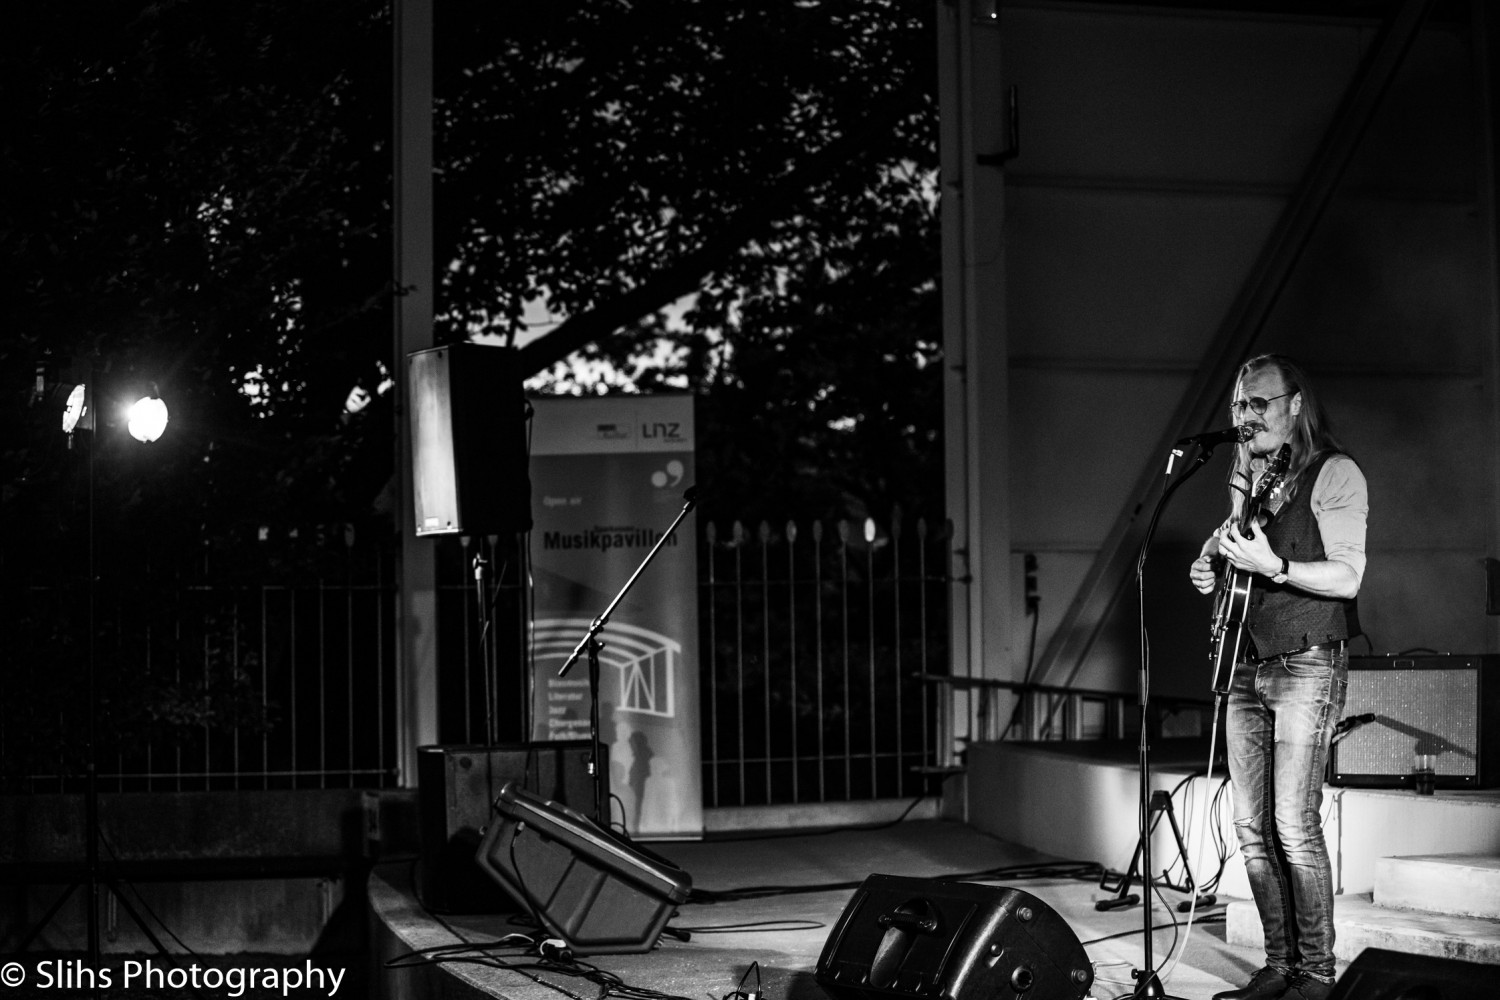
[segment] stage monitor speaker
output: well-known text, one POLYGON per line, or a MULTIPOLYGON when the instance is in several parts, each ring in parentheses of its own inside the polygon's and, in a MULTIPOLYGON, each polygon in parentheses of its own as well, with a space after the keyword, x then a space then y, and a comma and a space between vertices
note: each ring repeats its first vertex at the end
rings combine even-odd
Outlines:
POLYGON ((530 530, 532 524, 527 442, 527 405, 514 349, 461 342, 408 355, 409 397, 415 531, 418 536, 452 534, 475 536, 513 534, 530 530))
POLYGON ((1077 936, 1051 906, 1019 889, 873 874, 857 890, 828 937, 816 967, 815 978, 835 1000, 875 1000, 879 998, 943 998, 947 1000, 1077 1000, 1088 995, 1094 978, 1092 965, 1077 936))
POLYGON ((593 780, 587 765, 593 748, 589 740, 526 744, 504 744, 491 747, 470 745, 434 745, 418 747, 418 813, 420 828, 420 847, 416 875, 418 897, 430 911, 456 913, 482 913, 514 910, 510 900, 477 866, 474 855, 491 820, 491 804, 501 788, 512 781, 535 790, 538 794, 591 812, 594 799, 593 780))
POLYGON ((487 832, 477 856, 478 862, 507 893, 576 955, 641 953, 651 950, 677 905, 686 901, 691 890, 691 877, 667 860, 657 857, 595 825, 583 815, 510 785, 502 789, 495 803, 496 819, 487 832))
POLYGON ((1450 789, 1487 788, 1500 782, 1500 744, 1493 731, 1500 721, 1500 656, 1422 655, 1350 657, 1344 719, 1373 716, 1371 721, 1354 727, 1332 747, 1328 780, 1334 785, 1390 788, 1411 786, 1415 754, 1434 755, 1435 787, 1450 789))
POLYGON ((1490 1000, 1497 995, 1496 966, 1443 957, 1413 954, 1371 948, 1360 952, 1338 980, 1327 1000, 1490 1000))

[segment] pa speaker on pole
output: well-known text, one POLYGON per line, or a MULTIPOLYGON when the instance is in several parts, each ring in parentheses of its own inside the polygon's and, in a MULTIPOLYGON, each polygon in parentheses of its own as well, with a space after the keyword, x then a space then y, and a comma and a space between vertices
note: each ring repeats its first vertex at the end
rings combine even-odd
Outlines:
POLYGON ((1069 926, 1050 906, 1031 894, 1012 888, 875 874, 868 877, 855 893, 824 945, 814 977, 835 1000, 898 1000, 941 997, 947 1000, 1081 1000, 1088 995, 1095 975, 1086 952, 1069 926))
POLYGON ((475 536, 513 534, 531 530, 531 494, 528 465, 527 436, 528 405, 525 398, 515 349, 461 342, 408 355, 408 399, 412 454, 414 529, 417 536, 451 534, 475 536))

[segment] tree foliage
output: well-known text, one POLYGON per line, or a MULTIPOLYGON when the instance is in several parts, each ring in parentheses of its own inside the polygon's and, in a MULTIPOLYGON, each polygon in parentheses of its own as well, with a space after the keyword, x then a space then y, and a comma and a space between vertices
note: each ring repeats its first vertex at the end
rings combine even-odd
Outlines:
MULTIPOLYGON (((929 4, 920 0, 806 0, 772 3, 647 0, 509 6, 445 0, 436 3, 438 340, 525 336, 528 304, 542 303, 563 322, 524 353, 561 390, 581 386, 558 362, 573 348, 611 363, 610 390, 686 389, 700 393, 705 465, 727 494, 770 507, 811 503, 829 513, 886 495, 935 515, 937 388, 934 51, 929 4)), ((352 420, 340 414, 346 393, 397 367, 390 336, 390 10, 372 0, 257 0, 235 5, 95 2, 27 7, 5 39, 1 72, 14 124, 0 138, 0 165, 22 196, 0 205, 0 246, 7 260, 3 370, 6 411, 30 432, 7 451, 6 512, 46 519, 68 467, 54 424, 57 396, 86 361, 96 369, 98 417, 112 424, 109 396, 156 383, 174 416, 149 472, 116 485, 97 467, 111 510, 131 509, 209 537, 244 537, 259 526, 358 521, 390 477, 389 408, 352 420)))

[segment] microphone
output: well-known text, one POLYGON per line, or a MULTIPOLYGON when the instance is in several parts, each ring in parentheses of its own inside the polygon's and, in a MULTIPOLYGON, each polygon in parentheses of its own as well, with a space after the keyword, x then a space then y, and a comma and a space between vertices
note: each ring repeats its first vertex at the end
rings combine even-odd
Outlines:
POLYGON ((1221 443, 1232 442, 1238 443, 1246 441, 1254 435, 1254 429, 1247 424, 1189 436, 1178 440, 1177 445, 1197 444, 1206 447, 1221 443))
POLYGON ((1376 721, 1376 715, 1372 713, 1346 717, 1336 724, 1330 738, 1330 745, 1336 745, 1349 735, 1354 730, 1364 725, 1370 724, 1376 721))
POLYGON ((1373 712, 1345 718, 1335 725, 1334 733, 1345 733, 1374 722, 1377 718, 1373 712))

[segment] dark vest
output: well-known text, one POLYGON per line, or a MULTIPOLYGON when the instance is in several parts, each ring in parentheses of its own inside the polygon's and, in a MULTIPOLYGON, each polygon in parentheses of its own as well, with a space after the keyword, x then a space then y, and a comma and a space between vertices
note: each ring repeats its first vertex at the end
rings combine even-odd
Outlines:
MULTIPOLYGON (((1279 585, 1264 577, 1256 578, 1246 622, 1258 656, 1265 658, 1361 635, 1356 600, 1315 596, 1285 584, 1279 585)), ((1327 558, 1310 498, 1321 470, 1330 456, 1326 455, 1304 471, 1292 498, 1284 503, 1264 529, 1273 552, 1294 562, 1320 561, 1327 558)))

